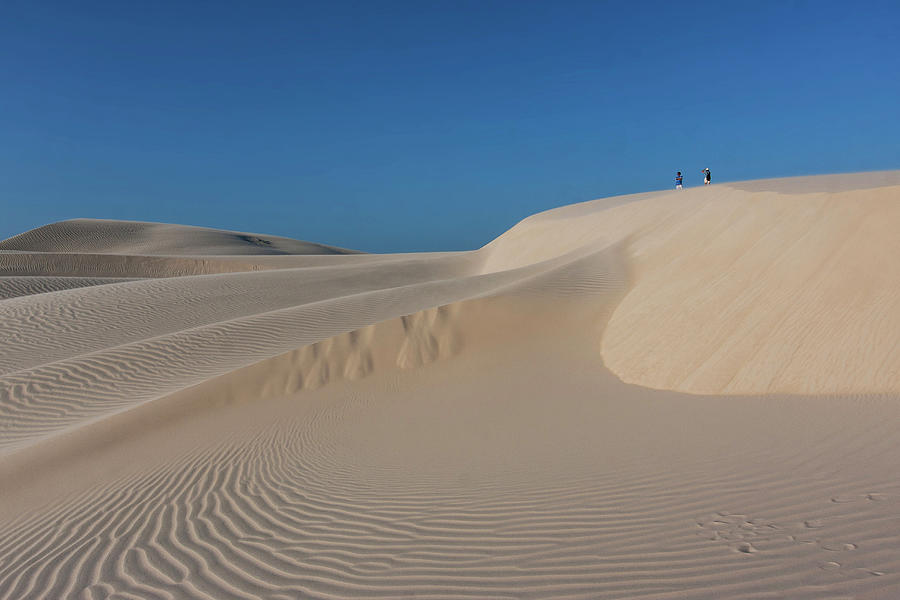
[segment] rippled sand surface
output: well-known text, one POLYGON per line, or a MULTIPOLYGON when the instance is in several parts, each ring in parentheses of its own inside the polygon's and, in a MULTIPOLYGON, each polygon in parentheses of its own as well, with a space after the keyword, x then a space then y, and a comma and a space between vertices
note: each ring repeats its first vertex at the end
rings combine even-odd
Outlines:
POLYGON ((900 598, 900 230, 900 172, 753 181, 606 199, 555 209, 529 217, 480 250, 460 253, 375 255, 271 236, 160 224, 85 219, 52 224, 0 242, 0 598, 746 598, 900 598))

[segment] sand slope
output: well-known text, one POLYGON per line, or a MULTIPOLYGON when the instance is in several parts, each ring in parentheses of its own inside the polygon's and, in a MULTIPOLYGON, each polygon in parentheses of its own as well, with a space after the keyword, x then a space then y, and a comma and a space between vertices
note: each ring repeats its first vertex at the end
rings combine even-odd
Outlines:
POLYGON ((0 250, 17 251, 94 254, 136 254, 144 256, 165 255, 273 255, 296 254, 352 254, 356 251, 282 237, 181 225, 144 222, 92 219, 74 219, 47 225, 31 230, 0 242, 0 250))
POLYGON ((534 214, 477 252, 371 256, 283 238, 157 224, 80 220, 40 228, 0 242, 0 597, 5 598, 724 598, 892 598, 900 595, 900 432, 900 269, 891 258, 900 250, 900 172, 750 182, 605 199, 534 214))

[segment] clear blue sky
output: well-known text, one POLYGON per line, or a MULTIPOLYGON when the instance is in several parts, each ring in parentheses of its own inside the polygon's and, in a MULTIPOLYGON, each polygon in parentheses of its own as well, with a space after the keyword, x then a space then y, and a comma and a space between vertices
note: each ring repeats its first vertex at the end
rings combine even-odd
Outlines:
POLYGON ((701 183, 701 168, 710 166, 715 181, 820 173, 900 168, 900 5, 897 1, 647 2, 456 1, 268 2, 56 2, 6 0, 0 10, 0 239, 58 219, 89 217, 165 221, 268 233, 381 252, 477 248, 529 213, 598 197, 670 187, 675 170, 685 170, 687 186, 701 183))

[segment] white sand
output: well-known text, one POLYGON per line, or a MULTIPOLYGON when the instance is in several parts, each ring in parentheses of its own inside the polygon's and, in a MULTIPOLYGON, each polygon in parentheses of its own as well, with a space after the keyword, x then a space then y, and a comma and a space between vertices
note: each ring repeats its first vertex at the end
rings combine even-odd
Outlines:
POLYGON ((282 238, 171 225, 81 220, 49 225, 0 243, 0 598, 900 598, 900 265, 900 172, 741 182, 587 202, 534 215, 477 252, 378 256, 282 238))

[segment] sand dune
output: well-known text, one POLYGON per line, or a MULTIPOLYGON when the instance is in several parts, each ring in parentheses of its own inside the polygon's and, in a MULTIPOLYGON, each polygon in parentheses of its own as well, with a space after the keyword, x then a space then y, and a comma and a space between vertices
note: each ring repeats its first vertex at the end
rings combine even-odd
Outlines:
POLYGON ((48 225, 34 229, 0 242, 0 250, 63 253, 98 254, 135 254, 144 256, 165 255, 241 255, 352 254, 356 251, 282 237, 181 225, 143 222, 94 219, 75 219, 48 225))
POLYGON ((82 220, 51 224, 0 243, 0 598, 900 598, 900 432, 900 270, 893 258, 900 249, 900 171, 737 183, 613 198, 564 207, 531 216, 477 252, 370 255, 285 238, 161 224, 82 220))

